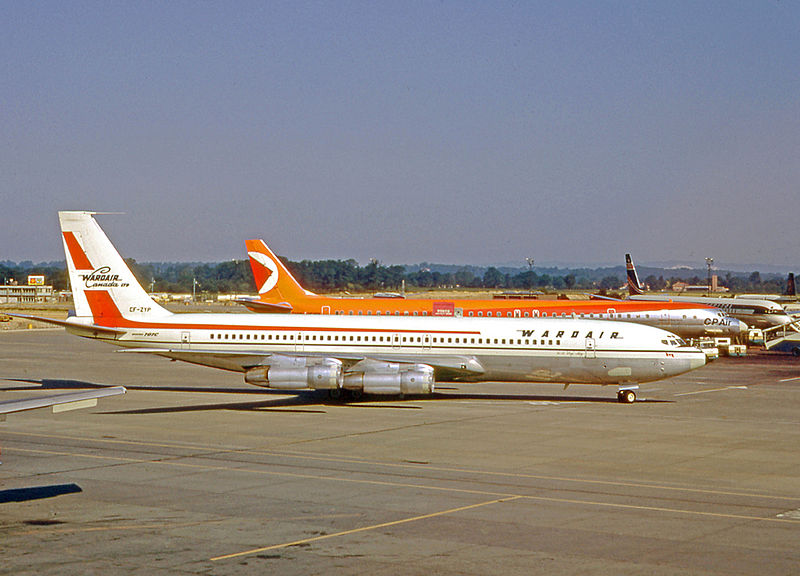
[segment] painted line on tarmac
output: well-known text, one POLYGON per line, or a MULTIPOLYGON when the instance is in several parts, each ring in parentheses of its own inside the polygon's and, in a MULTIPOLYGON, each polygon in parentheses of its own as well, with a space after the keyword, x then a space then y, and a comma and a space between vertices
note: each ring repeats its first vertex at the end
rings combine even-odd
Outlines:
POLYGON ((746 386, 728 386, 728 387, 713 389, 704 390, 682 393, 674 394, 677 396, 695 395, 713 392, 727 391, 733 389, 743 389, 745 390, 749 388, 746 386))
POLYGON ((451 514, 484 506, 512 501, 523 497, 521 496, 511 496, 456 508, 402 519, 358 528, 289 542, 244 551, 215 557, 208 559, 211 561, 217 561, 250 555, 271 550, 300 545, 331 538, 344 536, 366 531, 374 530, 451 514))
POLYGON ((795 377, 778 380, 778 382, 787 382, 796 380, 800 380, 800 375, 799 377, 795 377))
MULTIPOLYGON (((589 485, 663 490, 675 492, 798 501, 798 497, 794 496, 733 491, 658 484, 654 483, 618 480, 606 480, 526 473, 518 473, 470 468, 431 465, 426 463, 390 462, 348 456, 296 451, 285 451, 264 450, 256 448, 231 448, 217 447, 199 444, 163 443, 130 440, 102 439, 90 439, 73 436, 64 436, 25 432, 10 432, 18 436, 28 436, 36 438, 49 438, 81 440, 101 443, 124 444, 148 447, 189 448, 195 450, 205 450, 201 453, 162 456, 158 459, 151 460, 94 454, 51 451, 7 446, 3 449, 8 453, 13 451, 82 457, 93 459, 106 459, 137 463, 157 462, 162 463, 173 462, 177 459, 194 458, 216 459, 225 454, 251 455, 351 464, 377 466, 388 468, 411 469, 440 472, 472 474, 482 476, 564 482, 589 485)), ((207 467, 211 469, 232 470, 247 470, 233 467, 207 467)), ((246 465, 247 461, 234 461, 246 465)))
MULTIPOLYGON (((127 458, 119 456, 109 456, 30 449, 11 448, 6 451, 11 451, 109 460, 121 463, 157 465, 195 470, 246 473, 265 476, 336 482, 398 488, 408 488, 455 494, 465 494, 504 499, 514 498, 547 502, 565 503, 614 508, 644 510, 710 517, 716 517, 763 521, 787 521, 783 519, 767 517, 742 515, 640 505, 631 505, 618 503, 521 494, 514 492, 505 492, 448 486, 439 486, 431 484, 368 479, 330 474, 313 474, 294 472, 288 472, 251 468, 189 463, 177 460, 191 457, 175 457, 171 459, 155 459, 127 458)), ((712 494, 728 494, 724 492, 707 491, 697 491, 712 494)), ((797 498, 780 497, 774 498, 797 501, 797 498)), ((752 495, 758 499, 768 496, 752 495)), ((76 469, 71 472, 77 472, 82 469, 76 469)), ((336 471, 344 474, 348 471, 336 471)), ((658 486, 646 486, 658 489, 658 486)), ((741 496, 750 496, 746 494, 737 494, 741 496)))

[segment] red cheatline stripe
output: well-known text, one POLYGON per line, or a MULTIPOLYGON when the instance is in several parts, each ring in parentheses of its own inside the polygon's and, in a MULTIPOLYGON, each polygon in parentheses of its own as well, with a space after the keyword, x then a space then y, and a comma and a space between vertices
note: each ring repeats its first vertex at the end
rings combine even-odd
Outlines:
POLYGON ((66 231, 63 235, 73 263, 78 270, 94 270, 94 268, 72 232, 66 231))

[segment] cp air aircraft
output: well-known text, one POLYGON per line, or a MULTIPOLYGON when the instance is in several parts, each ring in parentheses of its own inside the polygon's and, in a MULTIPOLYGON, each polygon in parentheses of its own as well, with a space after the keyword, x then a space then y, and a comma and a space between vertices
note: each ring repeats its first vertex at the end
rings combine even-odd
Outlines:
POLYGON ((242 372, 247 383, 278 389, 328 389, 335 398, 343 392, 380 394, 427 394, 433 391, 435 377, 475 381, 490 380, 604 384, 619 386, 618 398, 622 402, 634 402, 636 383, 672 377, 706 364, 703 352, 687 345, 674 334, 648 326, 610 321, 573 319, 441 318, 330 315, 171 313, 152 300, 136 280, 90 212, 59 212, 76 314, 64 321, 42 320, 65 326, 69 332, 135 350, 208 366, 242 372))
POLYGON ((239 299, 238 302, 256 312, 279 312, 358 315, 466 316, 475 317, 568 317, 607 319, 645 324, 665 329, 685 338, 708 336, 737 336, 748 329, 745 324, 708 305, 668 302, 662 303, 617 301, 613 304, 602 300, 571 301, 567 300, 448 300, 389 298, 342 298, 322 296, 304 289, 262 240, 247 240, 246 244, 251 266, 259 293, 259 299, 239 299))
MULTIPOLYGON (((642 302, 672 302, 686 304, 691 303, 712 306, 743 322, 752 327, 759 328, 767 328, 790 324, 794 320, 784 309, 781 305, 770 300, 744 297, 737 298, 723 297, 712 297, 695 295, 683 296, 673 296, 665 294, 645 294, 644 287, 640 282, 630 254, 626 254, 627 282, 630 300, 642 302)), ((792 275, 790 284, 793 288, 794 280, 792 275)))

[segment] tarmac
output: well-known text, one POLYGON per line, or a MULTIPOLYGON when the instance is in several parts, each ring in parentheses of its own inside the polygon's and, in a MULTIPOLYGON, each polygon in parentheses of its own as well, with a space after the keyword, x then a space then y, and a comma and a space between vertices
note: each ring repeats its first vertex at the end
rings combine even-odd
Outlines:
POLYGON ((129 393, 101 400, 96 408, 56 414, 43 410, 10 415, 0 426, 0 574, 372 574, 538 574, 759 575, 800 573, 800 361, 790 356, 751 351, 747 358, 723 358, 681 377, 643 385, 633 405, 618 404, 613 387, 504 383, 461 384, 439 383, 434 396, 338 403, 317 392, 278 393, 246 385, 240 375, 137 354, 118 353, 114 347, 69 335, 59 329, 0 332, 0 400, 99 386, 125 385, 129 393))

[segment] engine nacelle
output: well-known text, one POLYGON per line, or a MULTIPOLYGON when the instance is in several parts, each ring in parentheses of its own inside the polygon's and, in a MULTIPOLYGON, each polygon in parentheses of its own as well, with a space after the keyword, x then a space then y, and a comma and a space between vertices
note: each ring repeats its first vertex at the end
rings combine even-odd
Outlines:
POLYGON ((311 388, 309 389, 336 389, 342 387, 342 363, 334 359, 324 359, 321 363, 309 366, 284 366, 280 364, 261 366, 248 370, 245 374, 245 381, 258 386, 286 390, 311 388))
POLYGON ((353 390, 360 390, 367 394, 386 395, 409 394, 429 394, 433 392, 435 386, 434 371, 432 367, 421 364, 406 368, 396 364, 387 364, 382 371, 353 372, 344 375, 343 388, 353 390))

